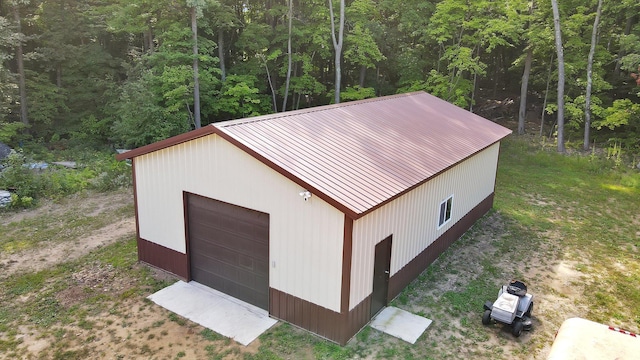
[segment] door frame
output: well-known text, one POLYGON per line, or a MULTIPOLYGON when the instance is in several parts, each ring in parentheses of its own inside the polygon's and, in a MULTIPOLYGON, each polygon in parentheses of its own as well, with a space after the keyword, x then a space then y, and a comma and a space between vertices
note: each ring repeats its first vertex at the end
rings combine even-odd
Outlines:
POLYGON ((249 301, 228 293, 220 289, 215 288, 203 283, 206 286, 226 294, 231 297, 260 308, 269 312, 271 300, 269 295, 270 291, 270 257, 269 249, 271 244, 270 241, 270 233, 269 233, 271 224, 270 219, 270 214, 261 211, 246 207, 227 202, 210 197, 191 192, 183 191, 183 196, 184 218, 186 250, 187 270, 187 281, 194 281, 193 272, 193 256, 190 224, 191 218, 190 210, 189 212, 191 198, 198 198, 236 208, 246 210, 263 215, 267 216, 267 257, 266 267, 267 271, 266 276, 267 280, 266 287, 266 307, 249 302, 249 301))

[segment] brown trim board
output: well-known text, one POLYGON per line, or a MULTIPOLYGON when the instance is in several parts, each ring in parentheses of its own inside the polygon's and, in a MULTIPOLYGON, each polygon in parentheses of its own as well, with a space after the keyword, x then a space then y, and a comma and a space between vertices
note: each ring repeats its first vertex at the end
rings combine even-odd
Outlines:
POLYGON ((349 308, 350 288, 352 257, 352 247, 353 225, 353 219, 352 219, 345 215, 344 220, 343 252, 342 267, 341 301, 341 313, 346 313, 349 308))
POLYGON ((143 239, 138 236, 137 242, 138 248, 138 257, 139 261, 146 263, 165 270, 176 275, 184 280, 188 280, 189 272, 187 255, 160 245, 147 240, 143 239))
POLYGON ((132 185, 133 189, 134 209, 135 220, 136 234, 137 238, 139 238, 140 230, 139 221, 138 198, 137 194, 136 171, 136 160, 134 159, 133 158, 131 162, 132 166, 132 185))
POLYGON ((369 296, 351 311, 344 313, 339 313, 270 287, 269 292, 269 313, 271 317, 282 320, 294 325, 312 332, 322 337, 339 344, 344 345, 363 327, 369 322, 370 297, 369 296))
POLYGON ((144 155, 159 150, 163 149, 204 136, 214 133, 216 129, 212 123, 211 125, 204 126, 199 129, 194 130, 169 138, 150 144, 116 155, 116 160, 132 159, 137 156, 144 155))
POLYGON ((186 265, 187 272, 186 277, 187 280, 191 281, 191 261, 190 244, 189 223, 188 200, 189 193, 183 190, 182 196, 183 200, 183 207, 185 234, 185 252, 187 264, 186 265))

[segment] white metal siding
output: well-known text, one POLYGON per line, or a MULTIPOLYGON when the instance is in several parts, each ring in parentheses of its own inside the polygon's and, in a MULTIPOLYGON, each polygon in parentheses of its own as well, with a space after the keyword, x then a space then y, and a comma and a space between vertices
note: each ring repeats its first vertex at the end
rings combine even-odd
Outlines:
POLYGON ((183 253, 186 249, 183 200, 183 190, 189 192, 270 214, 270 263, 269 286, 335 311, 340 310, 344 214, 314 195, 306 203, 299 194, 304 189, 223 139, 216 135, 210 135, 135 158, 136 182, 140 236, 144 239, 183 253))
POLYGON ((391 275, 397 272, 425 249, 477 205, 494 191, 499 144, 495 144, 397 199, 354 222, 350 301, 350 310, 372 293, 375 244, 392 234, 391 275), (438 215, 440 203, 449 197, 453 195, 451 220, 438 230, 438 215))

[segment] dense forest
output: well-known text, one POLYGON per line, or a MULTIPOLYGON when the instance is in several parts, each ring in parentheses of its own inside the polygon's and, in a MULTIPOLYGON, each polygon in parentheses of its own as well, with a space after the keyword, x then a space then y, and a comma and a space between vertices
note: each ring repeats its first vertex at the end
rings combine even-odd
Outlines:
POLYGON ((640 0, 561 0, 305 0, 1 0, 0 5, 0 141, 15 147, 32 142, 55 148, 89 146, 97 149, 140 146, 217 121, 412 91, 423 90, 482 115, 520 121, 518 132, 535 132, 587 150, 592 143, 615 144, 636 154, 640 146, 640 0), (537 126, 524 127, 524 120, 537 126))

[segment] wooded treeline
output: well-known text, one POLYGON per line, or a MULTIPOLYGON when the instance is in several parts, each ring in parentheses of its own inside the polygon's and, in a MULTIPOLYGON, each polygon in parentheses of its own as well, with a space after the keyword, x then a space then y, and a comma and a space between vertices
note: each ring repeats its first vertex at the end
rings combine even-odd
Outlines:
POLYGON ((418 90, 424 90, 462 107, 481 113, 492 107, 486 100, 514 99, 513 104, 495 103, 502 116, 518 120, 520 93, 528 99, 519 116, 546 122, 540 134, 555 134, 558 105, 562 105, 564 138, 581 146, 586 123, 590 123, 586 143, 614 141, 629 149, 640 149, 640 0, 604 1, 597 23, 598 0, 560 0, 558 4, 565 85, 561 103, 558 99, 558 57, 551 0, 430 0, 304 0, 2 0, 0 7, 0 141, 16 144, 22 141, 36 141, 53 146, 140 146, 217 121, 418 90))

